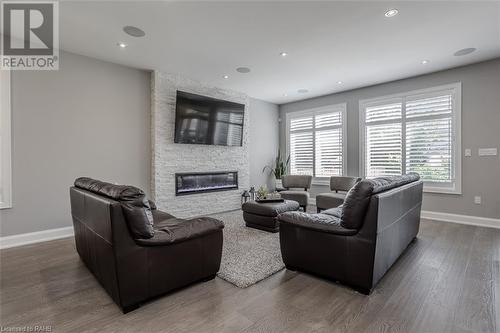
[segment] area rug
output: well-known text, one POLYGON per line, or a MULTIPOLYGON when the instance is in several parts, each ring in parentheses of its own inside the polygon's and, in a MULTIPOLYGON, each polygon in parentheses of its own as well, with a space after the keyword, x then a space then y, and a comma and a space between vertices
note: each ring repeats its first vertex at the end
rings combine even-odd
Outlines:
POLYGON ((242 210, 234 211, 210 215, 224 222, 225 226, 223 232, 223 247, 221 265, 220 269, 217 275, 221 278, 241 288, 245 288, 262 280, 281 270, 285 267, 281 256, 279 240, 279 233, 271 233, 251 228, 246 227, 242 215, 242 210))

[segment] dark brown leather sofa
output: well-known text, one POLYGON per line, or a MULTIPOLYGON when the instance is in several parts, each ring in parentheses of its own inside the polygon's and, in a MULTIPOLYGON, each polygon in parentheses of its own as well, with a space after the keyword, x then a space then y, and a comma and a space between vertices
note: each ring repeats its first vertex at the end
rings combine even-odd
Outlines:
POLYGON ((414 173, 402 176, 377 178, 358 182, 348 193, 342 206, 326 210, 317 214, 309 214, 301 212, 287 212, 279 215, 280 231, 280 244, 283 261, 288 269, 312 273, 348 285, 365 294, 369 294, 373 288, 417 235, 419 230, 423 183, 419 179, 419 175, 414 173))
POLYGON ((223 236, 223 222, 208 217, 186 220, 178 219, 167 213, 157 210, 153 203, 146 200, 144 192, 133 186, 115 185, 86 178, 80 178, 75 181, 75 186, 70 188, 71 208, 75 233, 76 247, 81 259, 124 313, 136 309, 143 301, 195 282, 214 278, 219 269, 221 259, 223 236))

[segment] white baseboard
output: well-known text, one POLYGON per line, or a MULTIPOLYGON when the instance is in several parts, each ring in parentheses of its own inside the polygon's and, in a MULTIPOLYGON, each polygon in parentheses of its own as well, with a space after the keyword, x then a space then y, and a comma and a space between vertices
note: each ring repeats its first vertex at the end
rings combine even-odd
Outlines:
POLYGON ((9 236, 4 237, 0 237, 0 249, 4 249, 14 247, 47 241, 68 237, 72 236, 74 235, 74 231, 72 226, 67 227, 52 229, 36 232, 27 233, 9 236))
POLYGON ((439 221, 470 225, 485 227, 495 228, 500 229, 500 219, 463 215, 446 213, 430 211, 421 211, 421 218, 439 221))

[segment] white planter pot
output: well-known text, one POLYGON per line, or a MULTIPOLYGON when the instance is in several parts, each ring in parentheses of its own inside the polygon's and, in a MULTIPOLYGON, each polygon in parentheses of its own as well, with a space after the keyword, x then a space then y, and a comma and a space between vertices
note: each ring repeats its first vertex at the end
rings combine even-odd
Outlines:
POLYGON ((280 189, 283 188, 282 181, 282 179, 275 179, 275 187, 276 189, 280 189))

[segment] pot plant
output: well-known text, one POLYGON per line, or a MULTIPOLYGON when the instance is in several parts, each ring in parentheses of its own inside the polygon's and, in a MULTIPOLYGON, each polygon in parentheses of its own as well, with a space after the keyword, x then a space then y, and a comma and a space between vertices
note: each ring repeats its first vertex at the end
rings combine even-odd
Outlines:
POLYGON ((265 172, 267 169, 270 173, 270 174, 274 175, 276 188, 282 188, 282 178, 287 172, 288 167, 290 159, 289 155, 285 162, 282 158, 280 150, 278 150, 278 153, 273 166, 266 166, 264 167, 262 172, 265 172))

